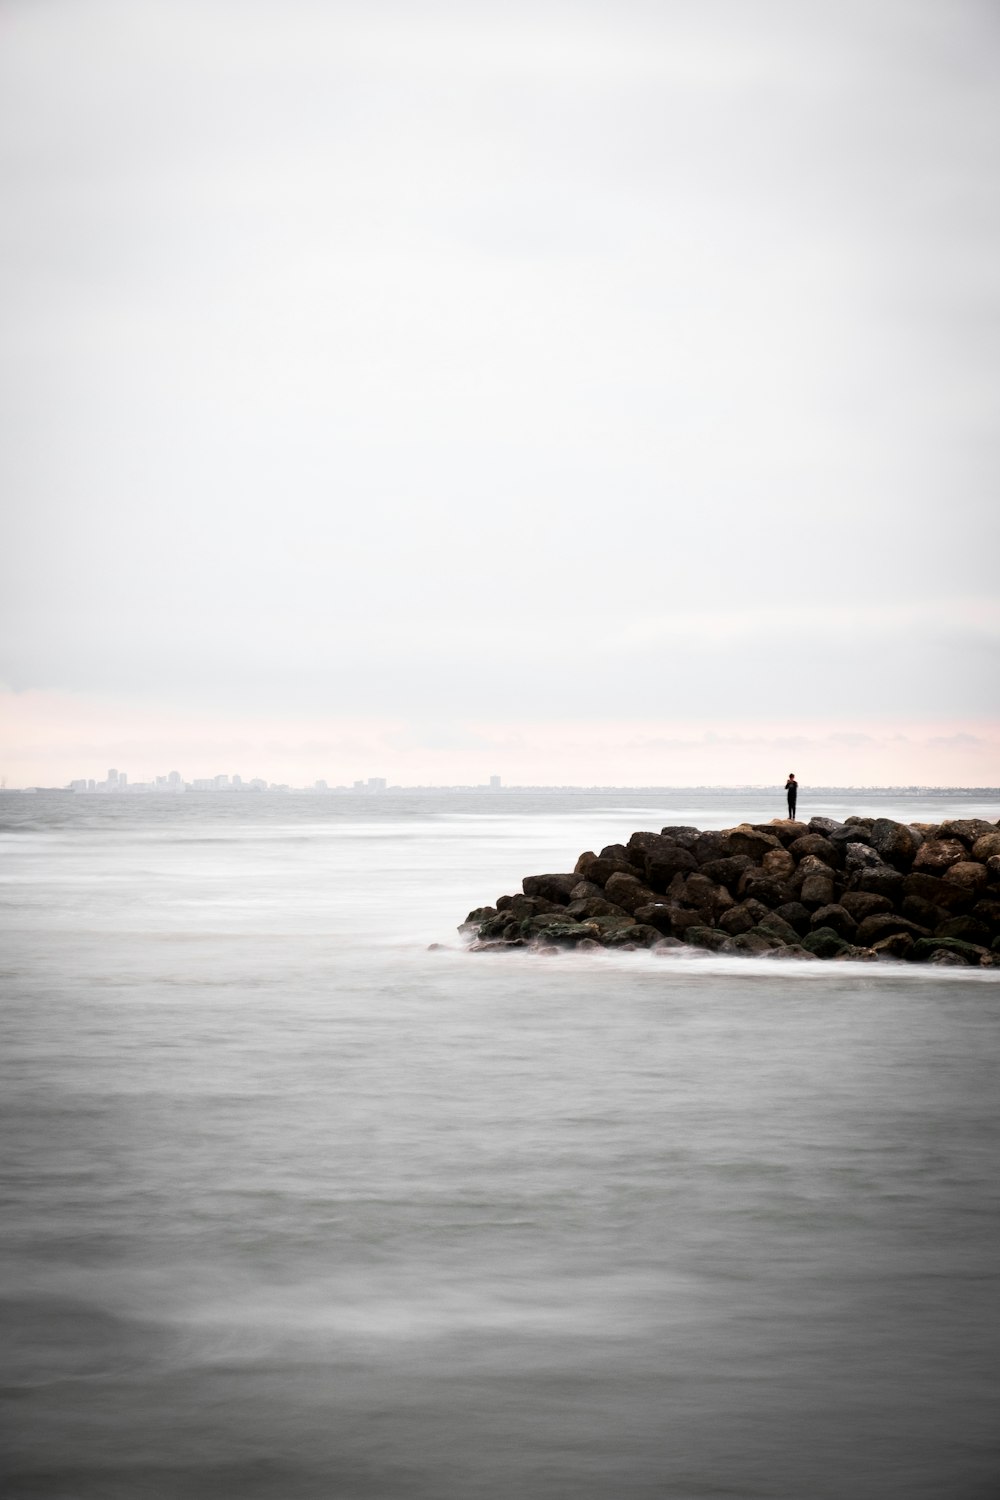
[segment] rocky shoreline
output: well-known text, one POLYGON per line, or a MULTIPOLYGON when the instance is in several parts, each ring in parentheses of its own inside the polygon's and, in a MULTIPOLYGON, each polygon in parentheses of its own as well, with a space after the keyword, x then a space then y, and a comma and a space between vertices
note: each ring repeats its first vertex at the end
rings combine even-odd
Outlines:
POLYGON ((501 896, 494 905, 473 909, 459 929, 474 950, 649 949, 661 954, 688 947, 726 954, 807 960, 889 960, 1000 968, 1000 825, 977 819, 954 819, 935 825, 853 815, 843 822, 816 816, 807 823, 782 819, 719 830, 670 825, 657 832, 635 832, 628 842, 581 854, 572 872, 526 876, 521 893, 501 896))

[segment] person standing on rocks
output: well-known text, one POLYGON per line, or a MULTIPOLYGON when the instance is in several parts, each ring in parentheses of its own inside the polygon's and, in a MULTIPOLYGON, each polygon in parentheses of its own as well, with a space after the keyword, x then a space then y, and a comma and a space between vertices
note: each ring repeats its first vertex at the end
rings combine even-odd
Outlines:
POLYGON ((788 814, 789 819, 795 819, 797 798, 798 785, 794 773, 789 773, 785 786, 787 796, 788 814))

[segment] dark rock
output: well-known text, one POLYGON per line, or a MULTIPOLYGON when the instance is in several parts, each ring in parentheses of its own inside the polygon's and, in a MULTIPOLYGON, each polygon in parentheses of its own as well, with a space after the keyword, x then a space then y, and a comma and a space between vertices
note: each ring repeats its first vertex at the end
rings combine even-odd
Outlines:
POLYGON ((990 944, 992 935, 989 926, 970 916, 958 916, 947 919, 934 928, 933 933, 934 937, 953 937, 977 945, 988 948, 990 944))
POLYGON ((931 936, 920 938, 915 942, 913 956, 916 961, 926 961, 938 952, 954 953, 973 964, 978 964, 981 958, 988 950, 980 946, 956 938, 931 936))
POLYGON ((627 847, 619 843, 606 846, 600 851, 600 858, 605 859, 618 860, 629 864, 627 847))
POLYGON ((781 941, 756 929, 732 936, 723 951, 751 956, 759 956, 783 948, 781 941))
POLYGON ((669 936, 663 936, 652 948, 653 954, 665 955, 678 950, 683 950, 687 945, 679 939, 669 936))
POLYGON ((755 899, 772 910, 787 901, 792 893, 787 886, 765 876, 756 876, 748 870, 741 879, 739 893, 742 897, 755 899))
POLYGON ((988 896, 977 901, 971 908, 971 915, 992 928, 1000 930, 1000 900, 995 897, 988 896))
POLYGON ((639 907, 654 902, 656 898, 655 893, 651 890, 633 874, 614 873, 607 881, 604 889, 606 898, 627 912, 634 913, 639 907))
POLYGON ((661 835, 675 843, 689 850, 693 849, 701 835, 701 831, 695 828, 681 825, 683 826, 669 826, 661 829, 661 835))
POLYGON ((918 850, 913 862, 914 871, 940 873, 954 864, 965 859, 967 851, 963 841, 952 839, 930 839, 925 841, 918 850))
POLYGON ((470 911, 464 922, 456 929, 461 933, 467 932, 478 927, 487 921, 496 918, 497 914, 496 908, 491 906, 482 906, 470 911))
POLYGON ((599 918, 611 918, 618 922, 630 923, 633 919, 622 908, 607 900, 598 886, 599 894, 595 897, 582 898, 571 902, 563 911, 565 915, 577 920, 589 920, 599 918))
POLYGON ((669 935, 673 933, 672 918, 672 908, 663 902, 654 902, 638 908, 634 914, 636 922, 640 924, 655 927, 660 933, 669 935))
POLYGON ((917 896, 905 896, 900 905, 900 914, 905 917, 933 932, 948 916, 947 912, 942 908, 917 896))
MULTIPOLYGON (((663 941, 663 934, 657 929, 647 924, 636 924, 635 926, 621 930, 629 935, 629 941, 639 947, 650 948, 663 941)), ((607 946, 618 946, 609 938, 606 943, 607 946)))
POLYGON ((973 858, 985 864, 991 857, 1000 856, 1000 831, 995 829, 990 832, 984 834, 977 838, 972 847, 973 858))
POLYGON ((597 883, 584 879, 579 882, 570 893, 571 904, 577 901, 603 897, 603 888, 597 883))
POLYGON ((696 859, 689 851, 678 845, 674 845, 647 856, 644 867, 644 874, 647 882, 654 890, 665 891, 670 882, 676 874, 693 871, 698 868, 696 859))
POLYGON ((820 908, 813 913, 809 926, 813 930, 829 927, 845 940, 854 943, 859 924, 846 908, 841 904, 830 904, 820 908))
POLYGON ((906 825, 886 818, 875 819, 871 829, 871 845, 886 862, 900 868, 908 868, 912 861, 922 840, 921 836, 906 825))
POLYGON ((912 955, 916 943, 913 937, 907 930, 888 934, 872 943, 871 947, 880 958, 884 957, 899 960, 908 960, 912 955))
POLYGON ((891 866, 884 865, 876 868, 863 869, 852 876, 852 885, 854 889, 885 896, 894 904, 898 899, 906 877, 891 866))
POLYGON ((979 839, 997 833, 996 825, 980 819, 955 819, 944 822, 939 826, 938 835, 939 840, 958 840, 971 850, 979 839))
POLYGON ((795 959, 813 962, 818 961, 816 955, 797 943, 788 945, 784 947, 771 950, 768 955, 769 958, 784 960, 789 959, 795 959))
POLYGON ((795 858, 788 849, 783 848, 779 850, 767 850, 761 859, 761 868, 766 876, 779 882, 787 881, 794 871, 796 866, 795 858))
MULTIPOLYGON (((536 943, 561 947, 574 947, 587 938, 595 940, 601 935, 599 929, 592 924, 550 922, 548 926, 534 929, 534 935, 536 943)), ((522 925, 522 936, 530 936, 523 928, 544 919, 536 918, 529 919, 527 924, 522 925)))
POLYGON ((592 851, 586 851, 579 856, 573 871, 585 879, 588 878, 588 867, 596 861, 597 855, 592 851))
POLYGON ((798 838, 808 833, 808 824, 799 821, 788 819, 774 819, 767 825, 753 825, 777 836, 783 845, 787 848, 798 838))
POLYGON ((701 925, 689 928, 686 935, 687 942, 698 947, 717 952, 726 948, 731 940, 729 934, 716 928, 701 925))
POLYGON ((718 924, 721 929, 734 936, 751 930, 756 925, 753 916, 749 913, 744 905, 737 905, 720 915, 718 924))
POLYGON ((579 883, 579 874, 575 873, 543 874, 523 877, 522 888, 526 895, 539 897, 563 904, 568 904, 574 886, 579 883))
POLYGON ((967 906, 969 894, 961 887, 953 883, 949 883, 929 873, 915 871, 904 878, 902 889, 905 896, 917 896, 936 906, 952 911, 967 906))
POLYGON ((853 873, 861 869, 868 868, 874 869, 885 868, 885 864, 878 852, 872 847, 856 842, 851 842, 844 848, 844 867, 848 873, 853 873))
POLYGON ((820 958, 832 958, 851 947, 840 935, 831 928, 825 927, 811 932, 802 939, 802 946, 820 958))
POLYGON ((716 884, 702 872, 697 871, 686 875, 684 882, 684 899, 691 905, 701 910, 711 909, 714 903, 716 894, 716 884))
POLYGON ((782 849, 781 841, 772 833, 761 832, 747 823, 722 832, 725 842, 725 853, 729 855, 745 855, 758 863, 769 849, 782 849))
POLYGON ((976 861, 962 860, 951 865, 944 872, 944 881, 961 887, 972 894, 977 895, 986 887, 989 877, 988 872, 983 864, 976 861))
POLYGON ((786 902, 775 909, 775 914, 790 924, 795 930, 797 934, 802 935, 810 929, 810 912, 801 902, 786 902))
POLYGON ((599 885, 603 886, 612 875, 616 873, 635 874, 635 869, 626 859, 599 856, 592 864, 588 866, 587 875, 588 880, 599 885))
POLYGON ((853 890, 843 894, 840 903, 858 923, 871 914, 892 911, 892 901, 886 896, 859 890, 853 890))
POLYGON ((808 854, 818 858, 830 868, 843 863, 842 851, 827 838, 817 833, 809 833, 797 839, 789 846, 789 850, 798 861, 808 854))
POLYGON ((744 855, 737 855, 710 860, 701 866, 701 872, 712 881, 728 888, 736 888, 740 877, 744 870, 751 868, 753 863, 749 857, 744 855))
POLYGON ((831 843, 836 847, 840 844, 858 843, 871 844, 871 832, 865 827, 864 823, 844 823, 843 828, 835 828, 831 835, 831 843))
POLYGON ((831 872, 830 876, 815 872, 806 876, 801 885, 799 892, 799 901, 808 907, 818 907, 833 903, 835 895, 834 883, 831 872))
POLYGON ((938 949, 926 960, 931 964, 941 966, 970 966, 971 961, 961 955, 949 950, 938 949))
POLYGON ((859 815, 853 814, 847 816, 844 821, 845 825, 852 824, 865 829, 870 832, 875 821, 873 817, 866 815, 859 815))
POLYGON ((765 933, 769 936, 778 938, 784 944, 797 944, 800 935, 792 926, 773 911, 757 925, 756 930, 765 933))
POLYGON ((823 835, 828 837, 831 833, 845 825, 836 820, 825 817, 819 816, 810 819, 808 825, 809 832, 823 835))
POLYGON ((726 844, 725 837, 721 831, 711 830, 702 833, 694 845, 693 852, 699 864, 703 864, 709 861, 728 856, 730 852, 726 844))
POLYGON ((704 914, 690 908, 670 907, 670 928, 672 935, 684 939, 688 929, 693 926, 706 926, 704 914))
POLYGON ((869 946, 894 932, 909 932, 914 938, 930 936, 928 929, 924 928, 908 919, 892 913, 872 915, 866 918, 858 925, 856 940, 860 945, 869 946))

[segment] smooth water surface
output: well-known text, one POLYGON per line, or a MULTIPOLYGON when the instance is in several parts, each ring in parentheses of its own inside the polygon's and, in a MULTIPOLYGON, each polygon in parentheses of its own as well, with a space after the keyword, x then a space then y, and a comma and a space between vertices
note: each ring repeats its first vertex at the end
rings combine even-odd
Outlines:
MULTIPOLYGON (((995 971, 778 963, 696 956, 466 954, 453 930, 461 917, 536 870, 570 868, 578 853, 669 821, 719 827, 776 809, 708 797, 686 804, 630 792, 567 796, 1 798, 4 1495, 57 1500, 346 1497, 650 1497, 985 1498, 999 1493, 996 1084, 1000 990, 995 971)), ((865 809, 929 818, 996 809, 908 802, 865 809)))

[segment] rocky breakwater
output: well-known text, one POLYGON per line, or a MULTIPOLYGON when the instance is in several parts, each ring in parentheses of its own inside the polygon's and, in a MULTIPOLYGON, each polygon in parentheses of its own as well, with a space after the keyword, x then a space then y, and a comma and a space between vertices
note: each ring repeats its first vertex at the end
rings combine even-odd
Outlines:
POLYGON ((885 818, 854 816, 842 822, 818 816, 805 823, 785 819, 706 831, 682 825, 633 834, 628 842, 581 854, 572 872, 526 876, 521 893, 501 896, 494 905, 473 910, 459 929, 477 951, 530 947, 536 950, 616 948, 664 952, 689 946, 717 953, 803 959, 880 959, 1000 968, 1000 826, 974 818, 911 826, 885 818))

